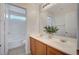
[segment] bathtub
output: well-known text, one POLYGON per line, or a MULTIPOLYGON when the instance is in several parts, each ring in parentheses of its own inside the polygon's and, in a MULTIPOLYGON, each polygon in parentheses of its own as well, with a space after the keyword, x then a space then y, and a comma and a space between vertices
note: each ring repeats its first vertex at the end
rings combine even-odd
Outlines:
POLYGON ((13 40, 8 42, 8 49, 11 49, 16 48, 25 44, 25 40, 20 39, 18 40, 13 40))

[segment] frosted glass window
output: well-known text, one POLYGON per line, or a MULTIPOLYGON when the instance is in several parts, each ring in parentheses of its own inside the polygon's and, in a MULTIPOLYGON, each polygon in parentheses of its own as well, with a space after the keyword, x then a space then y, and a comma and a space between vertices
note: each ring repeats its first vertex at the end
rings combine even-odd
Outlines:
POLYGON ((53 21, 52 17, 48 16, 47 22, 49 26, 52 26, 53 25, 53 21))
POLYGON ((26 18, 22 16, 10 15, 10 18, 13 20, 20 20, 25 21, 26 19, 26 18))

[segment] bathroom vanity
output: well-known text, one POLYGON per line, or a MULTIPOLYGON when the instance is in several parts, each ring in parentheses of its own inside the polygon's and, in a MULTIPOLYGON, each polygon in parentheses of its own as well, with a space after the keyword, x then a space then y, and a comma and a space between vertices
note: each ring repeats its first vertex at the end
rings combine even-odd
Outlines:
MULTIPOLYGON (((69 55, 74 54, 72 55, 76 54, 76 40, 72 39, 73 42, 68 42, 70 41, 66 42, 62 42, 57 39, 56 41, 56 38, 48 39, 47 39, 44 37, 34 35, 30 35, 30 44, 31 54, 34 55, 69 55)), ((58 38, 60 37, 56 36, 54 37, 58 37, 58 38)))

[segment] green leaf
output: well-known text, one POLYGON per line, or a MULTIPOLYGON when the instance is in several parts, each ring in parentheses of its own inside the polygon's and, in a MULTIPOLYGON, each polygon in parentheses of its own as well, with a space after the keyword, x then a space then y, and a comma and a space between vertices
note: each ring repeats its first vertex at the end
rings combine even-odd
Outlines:
POLYGON ((48 33, 56 33, 58 30, 58 28, 53 26, 45 26, 44 28, 45 30, 44 31, 48 33))

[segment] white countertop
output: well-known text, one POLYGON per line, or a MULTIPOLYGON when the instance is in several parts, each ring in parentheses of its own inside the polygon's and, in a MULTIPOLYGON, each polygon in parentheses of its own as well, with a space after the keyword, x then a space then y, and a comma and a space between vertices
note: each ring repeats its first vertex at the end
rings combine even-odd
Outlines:
POLYGON ((65 53, 72 54, 72 55, 76 55, 77 45, 77 39, 69 38, 58 36, 53 36, 53 38, 51 39, 46 39, 48 38, 43 36, 31 34, 30 37, 36 38, 35 39, 40 41, 48 45, 61 51, 65 53), (58 39, 62 39, 62 38, 68 41, 65 42, 62 42, 58 39))

